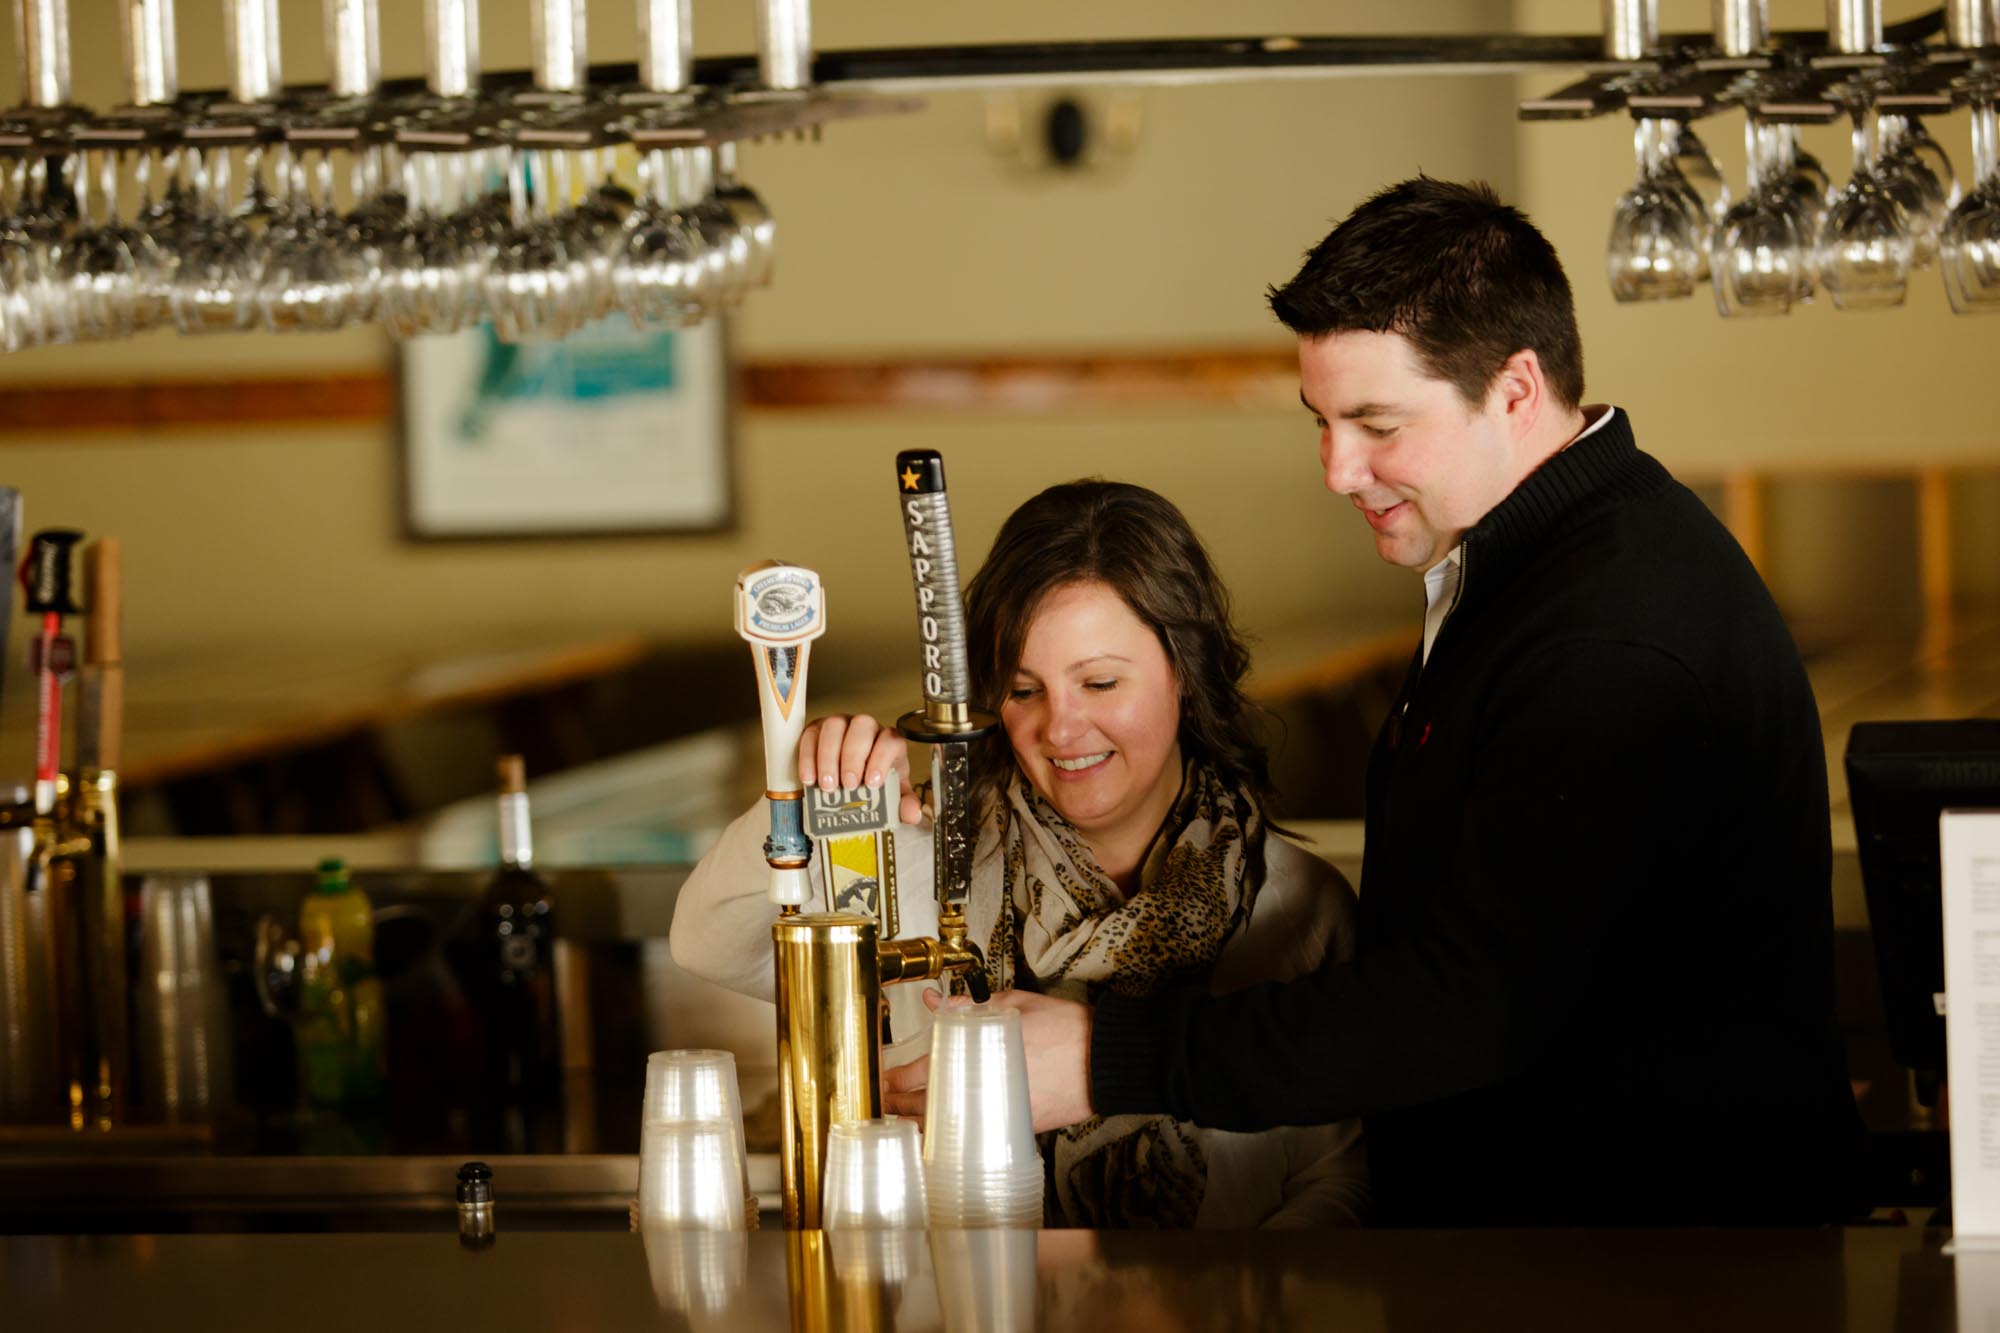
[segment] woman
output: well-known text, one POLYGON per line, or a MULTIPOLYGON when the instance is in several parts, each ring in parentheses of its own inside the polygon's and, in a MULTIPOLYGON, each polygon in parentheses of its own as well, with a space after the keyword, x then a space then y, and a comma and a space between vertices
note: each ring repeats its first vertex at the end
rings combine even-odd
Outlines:
MULTIPOLYGON (((1016 986, 1082 1000, 1101 990, 1140 995, 1196 981, 1218 991, 1294 977, 1351 951, 1353 894, 1335 870, 1272 833, 1261 810, 1270 782, 1255 712, 1240 689, 1249 660, 1206 552, 1176 507, 1154 492, 1121 483, 1081 481, 1050 488, 1015 510, 966 594, 972 697, 1000 715, 1004 731, 974 749, 971 798, 982 819, 966 913, 995 990, 1016 986)), ((1237 1135, 1154 1116, 1096 1117, 1045 1136, 1047 1222, 1061 1227, 1319 1225, 1354 1223, 1366 1198, 1365 1167, 1355 1123, 1237 1135)), ((671 939, 675 960, 695 973, 751 993, 770 994, 769 907, 763 896, 761 806, 735 822, 682 888, 671 939)), ((932 928, 930 839, 900 736, 868 717, 817 719, 800 740, 800 782, 852 787, 899 775, 902 819, 895 842, 905 934, 932 928)), ((918 1054, 914 1037, 884 1057, 891 1065, 918 1054)))

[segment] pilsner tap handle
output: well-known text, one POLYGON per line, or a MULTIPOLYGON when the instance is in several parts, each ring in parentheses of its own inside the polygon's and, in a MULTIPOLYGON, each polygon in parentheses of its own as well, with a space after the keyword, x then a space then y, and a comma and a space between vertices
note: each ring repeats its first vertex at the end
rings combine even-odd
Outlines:
POLYGON ((897 728, 910 742, 931 744, 936 836, 936 889, 942 916, 962 921, 971 868, 976 812, 968 807, 971 743, 991 734, 999 724, 991 713, 972 707, 964 615, 960 595, 954 536, 941 456, 935 449, 905 450, 896 456, 903 528, 910 556, 919 632, 923 706, 899 718, 897 728))
POLYGON ((812 846, 804 831, 802 791, 798 773, 797 750, 806 720, 807 677, 811 642, 824 632, 824 597, 820 576, 808 569, 769 560, 744 570, 736 582, 735 629, 751 646, 758 683, 763 733, 766 793, 771 827, 763 848, 772 872, 769 896, 787 913, 810 901, 811 892, 807 870, 812 846))

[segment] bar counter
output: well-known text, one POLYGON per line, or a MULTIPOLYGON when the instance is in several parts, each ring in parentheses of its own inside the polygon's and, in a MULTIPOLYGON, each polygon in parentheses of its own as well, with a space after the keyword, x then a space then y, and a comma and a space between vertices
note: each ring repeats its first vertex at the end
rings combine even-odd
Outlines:
POLYGON ((1190 1232, 654 1233, 650 1235, 508 1232, 503 1198, 496 1244, 470 1251, 449 1231, 416 1235, 37 1237, 0 1238, 0 1279, 9 1330, 112 1328, 214 1330, 504 1330, 763 1329, 977 1330, 1192 1330, 1326 1328, 1351 1333, 1507 1329, 1696 1333, 1984 1328, 1991 1311, 1974 1310, 2000 1256, 1948 1257, 1941 1232, 1904 1227, 1779 1231, 1190 1232))

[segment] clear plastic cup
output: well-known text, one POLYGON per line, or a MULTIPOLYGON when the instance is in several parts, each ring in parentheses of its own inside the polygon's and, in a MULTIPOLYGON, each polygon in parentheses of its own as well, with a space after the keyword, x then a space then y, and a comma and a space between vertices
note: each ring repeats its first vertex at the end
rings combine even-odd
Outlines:
POLYGON ((929 1223, 916 1122, 912 1120, 880 1119, 832 1124, 829 1130, 822 1208, 823 1230, 923 1230, 929 1223))
POLYGON ((945 1333, 1027 1333, 1037 1327, 1036 1236, 1018 1231, 988 1231, 983 1233, 932 1230, 930 1248, 945 1333))
POLYGON ((733 1231, 701 1231, 651 1228, 641 1234, 655 1297, 661 1308, 691 1314, 717 1315, 729 1310, 741 1297, 746 1280, 748 1239, 745 1233, 733 1231))
MULTIPOLYGON (((895 1289, 927 1277, 930 1266, 928 1239, 924 1232, 912 1230, 850 1230, 832 1231, 827 1240, 835 1275, 841 1282, 895 1289)), ((901 1324, 904 1328, 925 1326, 922 1321, 901 1324)))
POLYGON ((726 1120, 654 1120, 642 1125, 639 1180, 639 1216, 642 1229, 742 1230, 745 1226, 744 1166, 738 1129, 726 1120))
POLYGON ((658 1121, 691 1120, 722 1120, 734 1125, 739 1156, 744 1161, 743 1192, 750 1217, 755 1218, 756 1205, 747 1180, 747 1151, 740 1091, 734 1056, 729 1050, 686 1049, 654 1052, 648 1056, 641 1117, 642 1125, 658 1121))
POLYGON ((734 1053, 724 1050, 688 1049, 653 1052, 648 1058, 642 1109, 642 1123, 660 1120, 729 1120, 740 1127, 743 1119, 734 1053))
POLYGON ((1040 1167, 1029 1106, 1026 1072, 1018 1012, 983 1005, 941 1011, 933 1028, 931 1063, 923 1147, 926 1166, 941 1178, 1007 1176, 1033 1166, 1039 1180, 1040 1167))

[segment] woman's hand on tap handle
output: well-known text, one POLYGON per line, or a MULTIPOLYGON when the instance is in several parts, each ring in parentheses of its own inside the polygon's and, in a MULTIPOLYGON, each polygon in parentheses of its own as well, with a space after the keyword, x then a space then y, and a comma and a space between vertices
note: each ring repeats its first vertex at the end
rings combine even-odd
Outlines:
POLYGON ((900 789, 899 818, 903 824, 914 825, 922 822, 924 811, 911 783, 907 743, 899 733, 866 715, 832 715, 811 720, 801 735, 798 753, 799 780, 803 786, 817 785, 826 790, 881 786, 893 769, 900 789))

